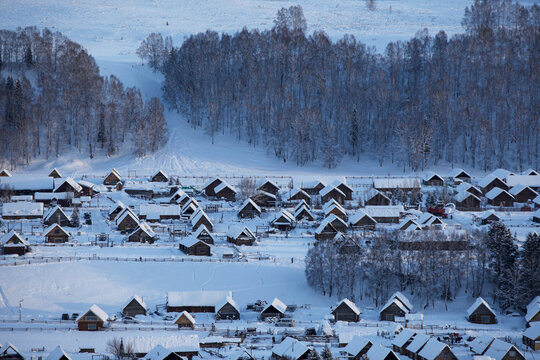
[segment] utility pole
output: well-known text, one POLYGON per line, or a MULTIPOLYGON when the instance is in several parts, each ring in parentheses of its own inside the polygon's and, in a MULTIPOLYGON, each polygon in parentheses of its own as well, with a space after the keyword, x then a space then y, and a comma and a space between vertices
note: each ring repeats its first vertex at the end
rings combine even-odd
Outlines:
POLYGON ((24 300, 25 299, 20 299, 19 302, 19 322, 23 321, 22 320, 22 303, 24 300))

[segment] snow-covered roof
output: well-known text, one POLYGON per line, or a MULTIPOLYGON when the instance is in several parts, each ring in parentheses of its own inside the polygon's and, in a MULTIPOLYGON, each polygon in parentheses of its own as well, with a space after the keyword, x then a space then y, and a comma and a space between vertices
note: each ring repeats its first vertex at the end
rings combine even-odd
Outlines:
POLYGON ((375 221, 371 216, 361 209, 360 209, 355 213, 349 217, 349 222, 351 225, 356 223, 363 218, 367 216, 370 219, 374 222, 376 223, 376 219, 375 221))
POLYGON ((202 189, 205 189, 210 186, 213 182, 217 180, 220 184, 221 183, 224 181, 220 178, 218 177, 215 177, 211 178, 206 182, 202 185, 202 189))
POLYGON ((439 341, 435 338, 431 338, 424 346, 418 355, 423 358, 427 360, 434 360, 448 345, 439 341))
POLYGON ((495 199, 498 196, 503 193, 506 193, 509 197, 513 198, 514 197, 505 190, 497 187, 493 187, 485 196, 485 197, 491 200, 495 199))
POLYGON ((7 355, 10 348, 13 352, 14 352, 22 356, 22 355, 19 351, 14 345, 10 343, 7 343, 0 347, 0 357, 7 355))
POLYGON ((1 242, 5 246, 10 246, 10 244, 16 245, 20 245, 21 244, 27 246, 29 245, 28 241, 22 238, 15 230, 11 230, 6 234, 2 237, 1 242), (15 238, 15 243, 8 243, 8 241, 13 238, 15 238))
POLYGON ((406 306, 409 310, 412 310, 413 306, 408 299, 404 294, 398 291, 392 295, 392 298, 395 298, 401 301, 402 304, 406 306))
POLYGON ((354 190, 346 183, 346 179, 344 177, 343 180, 333 180, 331 184, 336 187, 344 187, 353 192, 354 190))
POLYGON ((372 360, 384 360, 392 350, 386 347, 385 347, 378 343, 372 345, 366 354, 367 359, 372 360))
POLYGON ((299 188, 293 188, 290 194, 291 194, 289 198, 293 197, 300 193, 301 194, 305 196, 305 197, 309 197, 309 193, 308 195, 303 189, 299 188))
POLYGON ((157 345, 143 357, 145 358, 143 359, 150 360, 162 360, 169 356, 173 351, 166 348, 161 345, 157 345))
POLYGON ((180 207, 175 204, 140 204, 139 211, 139 215, 142 217, 146 216, 147 219, 152 219, 159 220, 163 216, 173 216, 180 217, 180 207))
POLYGON ((184 306, 213 306, 217 303, 223 298, 228 296, 232 297, 232 291, 204 290, 200 291, 185 291, 179 292, 173 291, 168 293, 167 298, 167 305, 175 307, 184 306))
POLYGON ((135 294, 127 300, 122 308, 124 308, 129 305, 132 301, 135 301, 141 306, 145 309, 149 309, 148 308, 143 298, 138 295, 135 294))
POLYGON ((538 195, 538 193, 526 185, 519 184, 514 186, 509 190, 509 193, 514 196, 518 195, 520 193, 524 190, 528 189, 534 193, 534 194, 538 195))
POLYGON ((473 353, 478 354, 483 354, 495 338, 492 336, 488 334, 484 334, 475 338, 470 344, 470 348, 473 353))
POLYGON ((410 311, 400 300, 394 297, 391 297, 387 302, 381 309, 381 312, 393 304, 394 304, 400 308, 404 313, 409 313, 410 311))
POLYGON ((71 192, 35 192, 34 194, 34 198, 36 201, 55 200, 53 199, 60 200, 64 200, 73 199, 75 193, 71 192))
POLYGON ((110 207, 109 211, 109 215, 113 213, 117 208, 123 209, 127 207, 126 206, 122 201, 116 201, 116 203, 110 207))
POLYGON ((326 185, 325 183, 319 180, 310 180, 312 181, 307 181, 303 182, 301 188, 306 189, 312 189, 318 186, 319 184, 325 187, 326 185))
POLYGON ((404 210, 403 205, 392 205, 388 206, 382 205, 368 205, 370 206, 365 206, 364 211, 373 217, 399 217, 402 212, 403 214, 404 210))
POLYGON ((259 188, 267 183, 268 183, 273 186, 279 189, 279 186, 273 181, 267 178, 265 178, 257 181, 257 188, 259 188))
POLYGON ((67 219, 67 216, 63 210, 61 206, 57 205, 56 206, 49 210, 43 219, 45 222, 49 220, 51 216, 52 216, 58 211, 60 211, 67 219))
POLYGON ((2 213, 2 217, 9 216, 7 217, 20 216, 43 216, 43 210, 44 208, 43 203, 23 202, 12 202, 3 204, 2 213))
MULTIPOLYGON (((540 312, 540 301, 532 301, 527 307, 527 312, 525 316, 525 320, 528 322, 537 314, 540 312)), ((536 299, 540 298, 538 295, 535 299, 536 299)))
POLYGON ((59 346, 58 346, 44 359, 47 360, 60 360, 63 356, 69 360, 73 359, 59 346))
POLYGON ((329 321, 325 319, 320 322, 318 330, 319 335, 332 336, 333 336, 334 333, 329 321))
POLYGON ((497 339, 495 339, 483 355, 491 357, 496 360, 501 360, 512 348, 516 351, 520 353, 522 358, 525 358, 521 353, 515 346, 510 343, 497 339))
POLYGON ((361 312, 355 303, 354 303, 347 298, 345 298, 343 299, 337 303, 336 308, 340 306, 343 303, 353 311, 356 315, 360 315, 361 313, 361 312))
POLYGON ((5 174, 5 176, 10 177, 12 176, 11 172, 9 170, 5 169, 1 169, 0 172, 1 173, 5 174))
POLYGON ((478 200, 479 201, 481 201, 481 199, 477 196, 467 191, 461 191, 463 192, 458 192, 455 196, 455 200, 458 202, 462 202, 467 199, 467 198, 472 197, 478 200))
POLYGON ((536 308, 537 304, 539 304, 540 302, 540 295, 538 296, 534 296, 536 297, 532 299, 527 306, 527 310, 528 312, 530 308, 531 309, 536 308))
POLYGON ((181 189, 177 189, 169 198, 169 202, 173 202, 174 200, 174 198, 178 197, 179 199, 183 197, 181 196, 188 195, 181 189))
POLYGON ((540 175, 540 173, 537 171, 531 168, 530 168, 526 170, 521 173, 523 175, 532 175, 530 176, 536 175, 540 175))
POLYGON ((235 225, 231 225, 229 229, 227 230, 226 235, 228 237, 232 238, 236 238, 242 234, 243 233, 244 233, 255 238, 255 234, 246 226, 237 224, 235 225))
POLYGON ((227 296, 223 298, 218 302, 217 303, 215 307, 216 311, 217 311, 227 304, 227 303, 231 305, 233 307, 239 312, 240 312, 240 309, 235 301, 232 297, 232 294, 231 296, 227 296))
POLYGON ((130 217, 137 222, 139 222, 139 217, 130 210, 132 209, 126 208, 125 209, 121 211, 118 215, 115 220, 116 224, 120 224, 125 218, 129 216, 130 217))
POLYGON ((453 178, 454 178, 462 174, 470 178, 471 177, 469 173, 468 173, 464 170, 460 168, 455 168, 450 172, 449 176, 453 178))
POLYGON ((413 218, 408 218, 401 222, 399 226, 400 230, 407 231, 409 231, 422 230, 423 228, 421 224, 417 222, 417 220, 413 218))
POLYGON ((91 306, 89 310, 79 316, 76 321, 78 322, 81 319, 89 312, 91 312, 104 322, 106 322, 109 318, 108 314, 99 307, 99 306, 95 304, 91 306))
POLYGON ((335 204, 331 204, 324 209, 324 214, 327 215, 334 211, 335 210, 340 213, 344 215, 346 215, 347 214, 345 210, 342 207, 335 204))
POLYGON ((241 211, 243 209, 250 204, 258 213, 262 212, 261 208, 250 198, 249 198, 245 200, 240 208, 241 211))
POLYGON ((353 356, 357 356, 371 341, 365 337, 360 337, 362 336, 355 335, 343 349, 344 352, 353 356))
POLYGON ((80 185, 83 187, 94 188, 96 185, 95 184, 88 181, 83 180, 79 180, 78 183, 80 185))
POLYGON ((389 201, 391 200, 385 194, 374 188, 370 188, 370 189, 366 191, 363 193, 363 197, 364 201, 368 201, 374 197, 378 195, 383 197, 389 201))
POLYGON ((206 232, 210 237, 214 238, 214 237, 211 233, 206 226, 207 225, 202 224, 202 225, 197 228, 197 229, 193 234, 194 237, 198 238, 201 234, 202 232, 206 231, 206 232))
POLYGON ((533 187, 540 187, 540 176, 538 175, 509 175, 506 177, 506 181, 507 185, 511 187, 517 185, 523 185, 533 187))
POLYGON ((191 216, 191 224, 194 225, 200 220, 204 217, 211 225, 212 223, 212 222, 206 213, 201 209, 198 210, 198 211, 191 216))
POLYGON ((287 307, 282 301, 277 298, 274 298, 271 303, 267 304, 267 305, 263 310, 262 312, 266 311, 269 307, 273 307, 277 310, 282 313, 285 313, 287 307))
POLYGON ((208 246, 210 246, 203 241, 193 236, 187 236, 185 237, 184 237, 179 240, 179 244, 186 247, 187 248, 189 248, 196 244, 200 242, 201 243, 205 244, 208 246))
POLYGON ((295 220, 294 216, 289 212, 286 210, 282 210, 272 221, 273 224, 285 224, 287 225, 293 223, 295 220))
POLYGON ((416 335, 416 332, 410 329, 403 329, 394 339, 391 344, 394 345, 398 347, 401 347, 405 345, 412 337, 416 335))
POLYGON ((150 226, 149 224, 144 221, 140 222, 138 227, 132 232, 128 235, 128 237, 140 230, 150 237, 153 238, 157 236, 156 234, 150 226))
POLYGON ((424 181, 428 181, 434 178, 438 178, 443 181, 444 181, 443 177, 436 173, 432 171, 428 171, 424 176, 423 179, 424 181))
POLYGON ((502 179, 505 177, 499 177, 492 174, 489 174, 483 178, 478 182, 478 186, 482 187, 480 188, 484 188, 487 186, 492 182, 497 179, 504 183, 504 182, 502 179))
POLYGON ((484 305, 488 310, 494 314, 496 313, 491 309, 490 305, 481 297, 478 297, 474 303, 468 308, 467 313, 470 317, 479 306, 484 305))
POLYGON ((497 215, 494 209, 488 209, 480 214, 480 218, 483 219, 485 219, 491 216, 496 216, 499 220, 500 218, 501 217, 497 215))
POLYGON ((326 195, 332 191, 336 191, 338 194, 343 196, 344 198, 345 196, 345 195, 341 190, 334 186, 329 184, 319 191, 319 193, 321 196, 325 196, 326 195))
POLYGON ((503 179, 510 175, 515 175, 514 173, 508 170, 500 168, 499 168, 488 174, 497 177, 498 177, 501 179, 503 179))
POLYGON ((315 231, 315 233, 319 234, 325 229, 328 224, 333 223, 336 221, 340 223, 345 227, 347 227, 348 226, 346 222, 342 219, 334 214, 330 214, 330 215, 323 219, 320 224, 315 231))
POLYGON ((287 358, 292 360, 296 360, 306 353, 309 349, 305 344, 295 339, 290 337, 286 337, 280 344, 275 345, 272 349, 272 353, 281 358, 287 358))
POLYGON ((131 342, 134 346, 135 353, 148 353, 157 345, 163 346, 172 351, 177 352, 186 351, 195 352, 199 352, 199 337, 196 333, 191 335, 166 335, 145 337, 143 341, 137 341, 131 342))
POLYGON ((373 181, 373 187, 377 189, 398 189, 421 188, 421 183, 419 178, 374 178, 373 181))
POLYGON ((342 205, 333 199, 329 199, 325 204, 323 204, 322 208, 323 212, 327 212, 328 209, 332 209, 335 207, 339 208, 341 211, 345 213, 346 212, 342 205))
POLYGON ((185 317, 190 322, 193 324, 196 324, 196 322, 193 316, 187 311, 183 311, 175 318, 174 323, 176 323, 180 318, 185 317))
POLYGON ((161 169, 157 171, 152 177, 154 177, 160 174, 164 176, 167 180, 169 178, 168 174, 164 171, 161 169))
POLYGON ((423 333, 417 333, 414 338, 412 342, 407 346, 407 350, 412 352, 413 353, 417 353, 420 348, 429 341, 430 337, 427 335, 423 333))
POLYGON ((40 190, 45 191, 49 190, 52 191, 54 187, 54 179, 50 177, 35 177, 27 175, 16 175, 18 176, 6 177, 0 177, 0 186, 4 186, 14 190, 30 190, 36 191, 40 190))
POLYGON ((536 339, 540 337, 540 322, 534 322, 532 323, 531 323, 530 327, 525 330, 523 334, 523 336, 524 336, 530 339, 536 339))
POLYGON ((44 230, 44 234, 47 235, 54 229, 57 228, 66 235, 70 236, 69 232, 66 231, 63 227, 56 223, 53 223, 44 230))
POLYGON ((463 182, 459 184, 455 189, 458 193, 461 192, 469 191, 471 188, 475 190, 480 193, 481 193, 480 189, 477 187, 471 184, 466 182, 463 182))
POLYGON ((221 183, 214 188, 214 192, 217 194, 226 188, 228 188, 235 193, 237 193, 236 189, 231 185, 225 181, 222 181, 221 183))
POLYGON ((82 187, 79 183, 75 182, 75 180, 70 177, 63 179, 65 181, 60 182, 57 186, 55 186, 54 192, 56 192, 60 187, 66 183, 72 187, 76 192, 80 192, 82 191, 82 187))
POLYGON ((310 209, 307 205, 304 205, 297 208, 296 209, 294 213, 294 217, 296 218, 304 211, 306 211, 313 219, 313 215, 310 209))

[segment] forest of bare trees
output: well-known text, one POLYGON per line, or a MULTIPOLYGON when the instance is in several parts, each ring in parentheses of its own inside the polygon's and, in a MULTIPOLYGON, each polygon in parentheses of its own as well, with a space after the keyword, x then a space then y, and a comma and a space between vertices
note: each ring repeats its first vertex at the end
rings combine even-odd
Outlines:
POLYGON ((394 291, 407 291, 427 307, 439 302, 447 304, 455 299, 461 292, 473 297, 488 296, 503 309, 525 307, 540 291, 537 279, 540 278, 540 237, 532 232, 518 251, 515 238, 503 223, 494 223, 487 232, 475 231, 468 233, 447 233, 439 231, 404 232, 400 231, 381 233, 372 238, 318 242, 309 249, 306 259, 306 276, 308 284, 315 290, 327 296, 347 297, 353 300, 371 300, 377 306, 383 305, 394 291), (372 242, 366 247, 358 240, 368 240, 372 242), (350 246, 356 241, 358 245, 350 246))
MULTIPOLYGON (((365 153, 380 164, 395 163, 406 169, 419 170, 442 161, 455 165, 485 169, 502 167, 520 170, 526 166, 540 167, 540 6, 526 7, 509 0, 477 0, 466 11, 463 19, 464 33, 449 37, 442 31, 433 36, 424 30, 410 40, 390 43, 382 55, 348 35, 334 42, 321 30, 308 35, 306 22, 299 5, 280 10, 273 29, 265 31, 245 29, 232 35, 209 31, 190 36, 181 46, 168 51, 149 51, 152 47, 147 44, 144 54, 154 67, 164 72, 164 97, 170 106, 185 115, 192 127, 204 129, 213 140, 216 133, 229 133, 256 146, 265 147, 278 158, 304 165, 317 160, 332 169, 345 156, 357 159, 365 153), (150 54, 169 54, 160 60, 150 54)), ((171 43, 160 39, 161 50, 171 43)))
POLYGON ((0 165, 14 168, 40 156, 47 158, 59 156, 68 151, 77 151, 92 158, 97 154, 114 155, 124 148, 132 150, 139 156, 155 151, 166 139, 166 126, 161 101, 155 98, 144 101, 138 88, 125 88, 121 81, 113 75, 106 77, 100 76, 95 60, 78 44, 71 41, 60 33, 44 29, 40 32, 35 27, 14 31, 0 30, 0 165))

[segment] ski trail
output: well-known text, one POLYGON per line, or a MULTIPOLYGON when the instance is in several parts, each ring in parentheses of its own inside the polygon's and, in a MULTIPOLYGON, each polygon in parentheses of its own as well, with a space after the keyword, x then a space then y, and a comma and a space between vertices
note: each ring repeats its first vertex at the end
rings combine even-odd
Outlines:
POLYGON ((13 308, 3 290, 2 286, 0 286, 0 298, 2 302, 2 305, 7 308, 10 312, 12 314, 14 314, 13 308))

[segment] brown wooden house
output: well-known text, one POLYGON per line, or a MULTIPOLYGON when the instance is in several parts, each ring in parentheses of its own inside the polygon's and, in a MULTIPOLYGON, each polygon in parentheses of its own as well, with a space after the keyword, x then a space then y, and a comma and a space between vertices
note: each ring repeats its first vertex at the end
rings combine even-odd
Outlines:
POLYGON ((359 209, 356 213, 349 218, 349 223, 351 227, 361 228, 374 229, 375 229, 377 222, 377 221, 370 216, 370 215, 363 211, 364 210, 359 209))
POLYGON ((488 193, 494 188, 499 188, 507 191, 509 190, 509 186, 500 178, 494 175, 489 175, 480 180, 478 184, 481 189, 485 195, 486 194, 488 193))
POLYGON ((163 170, 159 170, 158 172, 151 177, 151 182, 167 182, 169 181, 169 177, 163 170))
POLYGON ((226 200, 227 201, 235 201, 237 192, 234 187, 233 187, 226 182, 222 182, 222 183, 215 187, 214 189, 215 193, 215 197, 226 200))
POLYGON ((63 226, 69 226, 70 224, 70 220, 63 210, 60 206, 55 206, 54 208, 50 209, 48 213, 44 216, 43 221, 44 225, 51 225, 55 223, 60 225, 63 226))
POLYGON ((174 325, 175 324, 180 328, 189 328, 194 329, 196 322, 192 315, 188 312, 186 311, 182 311, 174 321, 174 325))
POLYGON ((443 177, 436 173, 432 172, 428 172, 423 179, 423 183, 426 185, 431 186, 443 186, 445 182, 443 178, 443 177))
POLYGON ((6 169, 2 169, 0 172, 0 177, 10 177, 13 175, 6 169))
POLYGON ((333 185, 342 192, 345 196, 345 200, 352 200, 354 191, 351 187, 344 182, 342 182, 336 181, 338 182, 334 182, 333 185))
POLYGON ((201 226, 205 225, 204 226, 211 232, 213 231, 213 224, 212 222, 206 213, 201 209, 199 209, 199 211, 192 215, 191 220, 192 230, 195 231, 201 226))
POLYGON ((463 182, 470 183, 471 181, 471 175, 464 170, 459 168, 456 168, 451 172, 450 177, 454 182, 455 183, 459 182, 463 182))
POLYGON ((82 190, 81 191, 80 195, 83 196, 93 197, 96 192, 94 184, 87 181, 78 181, 78 183, 81 187, 82 190))
POLYGON ((212 245, 215 243, 215 239, 211 232, 207 229, 205 225, 201 225, 203 226, 199 226, 197 230, 193 233, 193 236, 198 239, 201 240, 210 245, 212 245))
POLYGON ((206 196, 210 197, 214 197, 216 196, 215 189, 218 185, 222 184, 223 182, 224 181, 219 178, 211 178, 207 183, 203 185, 202 189, 206 195, 206 196))
POLYGON ((93 331, 104 330, 106 326, 106 323, 109 318, 108 314, 103 311, 100 307, 94 304, 87 312, 83 314, 76 320, 78 327, 78 331, 93 331))
POLYGON ((483 298, 479 297, 469 308, 467 311, 467 319, 469 322, 481 324, 493 324, 497 323, 497 318, 495 313, 488 304, 483 298))
POLYGON ((525 360, 524 355, 512 344, 495 338, 483 355, 491 358, 495 360, 525 360))
POLYGON ((507 191, 500 188, 496 187, 492 189, 485 195, 489 204, 495 206, 513 207, 515 198, 507 191))
POLYGON ((347 354, 349 359, 355 360, 359 360, 363 359, 365 355, 374 344, 367 338, 355 335, 343 349, 342 353, 347 354))
POLYGON ((244 226, 231 226, 226 234, 227 241, 236 245, 252 245, 256 240, 256 236, 248 227, 244 226))
POLYGON ((360 318, 361 313, 357 306, 351 301, 346 298, 339 302, 332 312, 335 321, 358 322, 360 318))
POLYGON ((509 193, 513 196, 514 196, 516 202, 521 203, 526 203, 533 200, 534 199, 538 196, 538 193, 529 187, 528 186, 520 185, 516 185, 509 190, 509 193))
POLYGON ((327 185, 326 187, 322 189, 319 193, 321 196, 322 202, 325 203, 333 199, 334 200, 339 204, 343 204, 346 198, 346 195, 340 190, 332 185, 327 185))
POLYGON ((115 220, 115 219, 121 211, 123 211, 126 207, 123 202, 119 201, 117 201, 115 205, 112 206, 109 210, 108 218, 112 221, 115 220))
POLYGON ((122 179, 119 173, 116 169, 113 168, 110 173, 106 176, 103 182, 104 185, 115 185, 120 182, 121 182, 122 179))
POLYGON ((527 346, 533 350, 534 351, 539 351, 540 349, 540 322, 536 322, 531 325, 523 334, 522 340, 523 344, 527 346))
POLYGON ((128 242, 150 243, 151 245, 157 239, 157 235, 153 230, 147 223, 143 221, 139 225, 133 232, 128 235, 128 242))
POLYGON ((381 192, 375 189, 369 189, 364 195, 364 205, 390 205, 391 202, 390 198, 381 192))
POLYGON ((257 188, 257 190, 269 193, 275 195, 279 192, 279 186, 274 182, 268 179, 265 179, 260 182, 260 184, 257 188))
POLYGON ((436 339, 432 338, 425 344, 418 354, 417 360, 458 360, 458 359, 447 344, 441 342, 436 339))
POLYGON ((455 204, 457 208, 462 209, 478 209, 480 208, 482 203, 481 199, 477 196, 467 191, 464 191, 459 193, 455 195, 455 204))
POLYGON ((393 350, 403 355, 405 355, 405 351, 407 346, 413 341, 413 339, 416 334, 416 332, 410 329, 403 329, 394 339, 392 342, 392 346, 393 350))
POLYGON ((305 201, 306 204, 311 205, 311 196, 305 191, 299 188, 292 190, 288 200, 292 202, 301 201, 305 201))
POLYGON ((179 243, 179 249, 188 255, 197 256, 211 256, 211 248, 209 244, 192 236, 190 236, 181 239, 179 243))
POLYGON ((338 233, 339 231, 333 226, 331 222, 327 221, 327 219, 324 219, 319 226, 315 231, 315 239, 319 241, 325 241, 333 239, 338 233))
POLYGON ((251 218, 258 217, 260 216, 262 211, 261 208, 251 199, 249 198, 244 201, 237 215, 240 218, 251 218))
POLYGON ((15 254, 20 256, 30 251, 30 247, 28 241, 22 238, 15 230, 12 230, 3 236, 0 245, 2 245, 4 255, 13 255, 15 254))
POLYGON ((136 229, 139 225, 139 220, 137 216, 128 208, 126 208, 121 212, 120 212, 115 220, 117 227, 118 230, 123 231, 131 231, 136 229))
POLYGON ((304 183, 301 187, 301 189, 311 196, 318 195, 320 192, 326 185, 322 182, 318 180, 314 180, 316 181, 312 181, 304 183))
POLYGON ((254 195, 251 197, 252 201, 256 204, 261 207, 274 207, 276 204, 277 200, 276 195, 269 193, 261 191, 259 191, 254 195))
POLYGON ((51 225, 45 230, 44 229, 45 238, 47 243, 65 243, 69 241, 70 234, 59 225, 55 223, 51 225))
POLYGON ((307 205, 305 206, 301 206, 295 209, 294 216, 295 220, 298 221, 306 220, 307 221, 313 221, 314 217, 307 205))
POLYGON ((137 315, 141 315, 146 316, 147 314, 147 307, 143 299, 137 295, 134 295, 127 303, 123 308, 122 313, 123 316, 129 316, 133 317, 137 315))
POLYGON ((267 318, 282 318, 285 316, 285 312, 287 307, 282 301, 277 298, 274 298, 272 302, 265 307, 262 311, 260 315, 261 319, 263 320, 267 318))
POLYGON ((239 308, 235 301, 230 297, 226 297, 216 305, 216 320, 236 320, 240 319, 240 313, 239 308))

